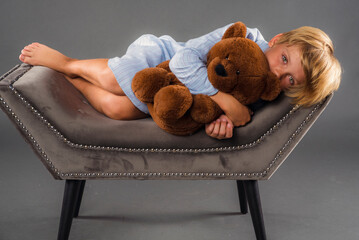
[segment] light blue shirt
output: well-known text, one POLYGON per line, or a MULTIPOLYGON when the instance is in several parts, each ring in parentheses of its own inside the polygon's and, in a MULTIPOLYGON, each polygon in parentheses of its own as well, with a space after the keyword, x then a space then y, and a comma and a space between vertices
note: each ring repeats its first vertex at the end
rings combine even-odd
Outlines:
MULTIPOLYGON (((182 83, 186 85, 192 94, 197 94, 214 95, 219 91, 214 88, 208 79, 206 64, 207 58, 207 54, 214 44, 220 41, 224 33, 232 24, 228 24, 227 26, 220 28, 200 37, 192 39, 186 42, 177 42, 171 37, 167 35, 159 37, 149 34, 143 35, 131 44, 127 50, 126 54, 120 58, 118 57, 109 59, 108 65, 113 72, 122 89, 138 109, 148 114, 147 106, 138 100, 133 93, 131 87, 133 76, 139 71, 145 68, 154 67, 163 61, 170 60, 170 69, 182 83)), ((264 39, 260 32, 255 28, 247 28, 247 32, 246 37, 252 40, 258 44, 260 48, 264 51, 268 48, 268 44, 264 39)))

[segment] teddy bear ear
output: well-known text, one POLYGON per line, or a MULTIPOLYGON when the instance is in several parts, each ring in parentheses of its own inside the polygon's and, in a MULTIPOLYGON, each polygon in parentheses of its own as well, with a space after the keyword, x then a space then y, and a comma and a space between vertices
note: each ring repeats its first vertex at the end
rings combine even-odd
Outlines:
POLYGON ((240 22, 237 22, 235 23, 227 29, 222 38, 223 39, 236 37, 240 37, 245 38, 247 29, 244 23, 240 22))
POLYGON ((280 93, 281 92, 280 81, 274 73, 270 72, 269 71, 266 80, 266 87, 264 91, 261 96, 261 100, 262 99, 266 101, 271 101, 275 99, 280 93))

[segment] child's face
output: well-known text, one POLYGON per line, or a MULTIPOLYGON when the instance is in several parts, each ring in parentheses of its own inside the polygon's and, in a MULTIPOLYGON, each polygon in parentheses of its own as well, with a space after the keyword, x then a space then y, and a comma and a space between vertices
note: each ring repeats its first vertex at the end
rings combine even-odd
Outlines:
POLYGON ((301 62, 301 52, 298 46, 289 46, 285 44, 275 44, 265 51, 265 55, 269 64, 270 69, 280 80, 280 85, 282 90, 285 90, 292 86, 294 86, 304 82, 305 80, 305 74, 301 62))

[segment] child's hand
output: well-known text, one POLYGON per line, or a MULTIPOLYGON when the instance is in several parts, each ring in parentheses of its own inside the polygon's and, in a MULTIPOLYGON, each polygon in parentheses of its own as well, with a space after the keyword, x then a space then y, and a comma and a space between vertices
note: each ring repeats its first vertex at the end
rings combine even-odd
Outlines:
POLYGON ((224 139, 231 138, 233 135, 233 129, 234 127, 232 121, 225 115, 221 115, 218 119, 213 122, 209 124, 206 124, 205 129, 207 135, 214 138, 220 139, 224 139))
POLYGON ((216 102, 219 106, 225 113, 226 116, 232 121, 233 125, 237 127, 239 126, 243 126, 248 123, 251 119, 252 112, 251 112, 249 108, 242 104, 238 101, 232 95, 219 91, 218 93, 212 96, 211 97, 212 100, 216 102))

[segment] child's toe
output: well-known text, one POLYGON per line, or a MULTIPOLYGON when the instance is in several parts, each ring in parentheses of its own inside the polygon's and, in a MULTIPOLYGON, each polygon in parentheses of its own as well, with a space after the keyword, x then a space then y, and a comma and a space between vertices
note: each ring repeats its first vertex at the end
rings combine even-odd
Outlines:
POLYGON ((30 45, 30 46, 32 49, 37 48, 40 46, 40 43, 35 42, 31 44, 30 45))
POLYGON ((28 50, 24 49, 21 51, 21 55, 26 56, 30 56, 31 54, 32 53, 28 50))
POLYGON ((23 62, 25 62, 25 56, 22 54, 19 55, 19 60, 23 62))

